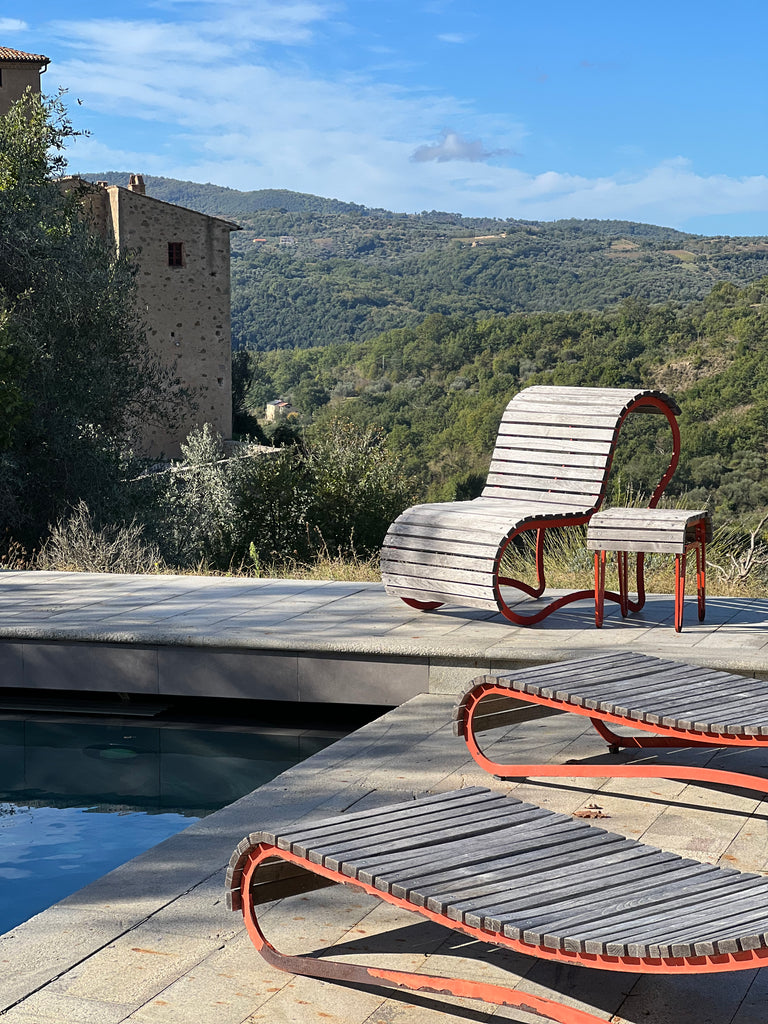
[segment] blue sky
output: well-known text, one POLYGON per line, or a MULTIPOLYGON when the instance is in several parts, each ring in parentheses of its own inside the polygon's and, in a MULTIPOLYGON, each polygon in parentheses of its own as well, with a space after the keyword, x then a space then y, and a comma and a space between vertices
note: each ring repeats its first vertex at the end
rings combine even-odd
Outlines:
POLYGON ((0 15, 0 44, 51 57, 43 91, 66 87, 76 126, 92 132, 69 150, 70 171, 136 171, 245 189, 284 188, 401 211, 444 210, 473 215, 549 220, 570 217, 619 218, 668 225, 703 234, 768 234, 768 60, 768 4, 763 0, 707 0, 544 2, 513 0, 118 0, 35 1, 7 0, 0 15))

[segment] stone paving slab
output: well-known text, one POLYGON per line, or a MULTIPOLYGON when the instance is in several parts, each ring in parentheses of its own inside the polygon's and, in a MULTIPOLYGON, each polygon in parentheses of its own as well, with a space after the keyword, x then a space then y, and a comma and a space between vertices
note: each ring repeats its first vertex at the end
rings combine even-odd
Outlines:
MULTIPOLYGON (((200 821, 0 938, 0 1020, 5 1024, 119 1024, 190 1024, 444 1024, 506 1020, 528 1024, 541 1018, 472 1001, 416 993, 394 996, 381 990, 346 987, 280 973, 263 962, 247 939, 240 916, 225 911, 223 885, 224 865, 241 836, 261 826, 274 827, 451 788, 482 784, 570 815, 597 803, 605 817, 596 824, 668 849, 745 870, 767 870, 768 805, 746 792, 661 780, 573 779, 502 781, 483 775, 451 732, 452 695, 421 694, 234 803, 200 821)), ((697 977, 664 978, 595 971, 544 962, 476 942, 343 885, 293 897, 263 907, 261 917, 267 935, 288 953, 330 947, 338 957, 505 982, 588 1010, 603 1020, 632 1024, 764 1024, 768 971, 697 977)), ((528 708, 497 742, 514 744, 521 757, 545 761, 580 759, 629 760, 632 754, 610 755, 585 718, 528 708)), ((765 751, 742 751, 725 755, 703 749, 660 752, 663 758, 713 766, 727 756, 730 768, 768 776, 765 751)))

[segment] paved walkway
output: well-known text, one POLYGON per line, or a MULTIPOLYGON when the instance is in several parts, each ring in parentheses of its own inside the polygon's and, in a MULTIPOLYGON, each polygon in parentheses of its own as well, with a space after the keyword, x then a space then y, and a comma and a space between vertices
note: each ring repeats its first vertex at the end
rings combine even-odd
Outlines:
MULTIPOLYGON (((227 695, 237 673, 247 677, 244 660, 236 661, 238 651, 277 656, 254 686, 276 681, 288 655, 304 658, 305 691, 296 698, 287 693, 231 692, 231 696, 281 696, 286 699, 325 699, 321 667, 310 665, 312 655, 353 661, 349 685, 362 678, 383 687, 380 703, 398 703, 420 691, 457 692, 480 669, 500 669, 579 656, 603 647, 624 648, 752 674, 768 675, 768 599, 708 598, 705 623, 697 622, 695 598, 688 599, 683 633, 674 633, 672 595, 650 595, 642 613, 622 619, 615 603, 607 603, 604 628, 595 630, 592 600, 571 604, 534 627, 517 627, 499 615, 471 608, 445 607, 429 613, 418 612, 384 593, 382 584, 183 576, 153 576, 39 572, 0 572, 0 676, 6 685, 43 686, 46 679, 34 676, 35 659, 29 658, 24 667, 23 648, 36 644, 40 673, 51 675, 50 652, 43 658, 41 644, 70 644, 66 659, 55 670, 68 673, 62 685, 74 686, 88 675, 88 665, 75 660, 74 644, 101 645, 104 657, 120 646, 106 673, 114 681, 116 671, 126 677, 114 689, 162 692, 164 671, 171 678, 184 674, 197 686, 189 669, 178 672, 178 651, 228 651, 233 659, 231 677, 217 680, 217 693, 227 695), (137 652, 135 664, 128 666, 124 644, 141 651, 162 651, 167 667, 137 652), (388 695, 387 687, 393 685, 392 658, 410 675, 406 685, 388 695), (157 678, 141 676, 151 670, 157 678)), ((200 680, 211 674, 211 660, 201 662, 200 680)), ((522 596, 519 607, 535 605, 522 596)))
MULTIPOLYGON (((224 865, 238 840, 252 830, 374 805, 409 794, 480 784, 506 791, 558 811, 600 813, 599 825, 687 856, 753 871, 768 871, 768 807, 750 794, 663 781, 561 779, 512 785, 487 778, 470 760, 449 727, 452 697, 424 693, 228 807, 199 822, 0 938, 0 1020, 5 1024, 387 1024, 480 1024, 501 1018, 528 1024, 540 1018, 448 997, 411 994, 399 997, 285 975, 266 966, 250 945, 238 916, 224 909, 224 865)), ((335 946, 335 953, 435 973, 457 973, 506 983, 572 1003, 616 1024, 765 1024, 768 971, 678 978, 642 976, 565 967, 497 951, 430 924, 351 889, 334 887, 273 903, 262 916, 266 932, 286 953, 335 946)), ((597 735, 580 716, 524 713, 506 733, 518 759, 555 760, 608 758, 597 735)), ((690 750, 663 756, 691 763, 725 761, 733 769, 768 775, 764 751, 726 755, 690 750)))

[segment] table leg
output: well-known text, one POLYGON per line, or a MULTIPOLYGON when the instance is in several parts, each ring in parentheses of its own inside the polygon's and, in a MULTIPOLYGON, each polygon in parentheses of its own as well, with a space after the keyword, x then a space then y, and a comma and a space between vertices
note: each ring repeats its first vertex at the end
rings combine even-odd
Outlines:
POLYGON ((628 553, 625 551, 617 551, 617 558, 618 575, 619 583, 620 607, 622 617, 626 617, 629 610, 628 579, 628 553))
POLYGON ((604 611, 605 577, 606 551, 595 551, 595 618, 596 628, 601 628, 603 623, 604 611))
POLYGON ((697 539, 696 550, 697 572, 697 585, 698 617, 699 621, 703 621, 705 616, 706 569, 706 523, 702 519, 697 526, 697 539))
POLYGON ((683 614, 683 609, 685 589, 686 553, 684 552, 675 556, 675 631, 682 632, 683 614))

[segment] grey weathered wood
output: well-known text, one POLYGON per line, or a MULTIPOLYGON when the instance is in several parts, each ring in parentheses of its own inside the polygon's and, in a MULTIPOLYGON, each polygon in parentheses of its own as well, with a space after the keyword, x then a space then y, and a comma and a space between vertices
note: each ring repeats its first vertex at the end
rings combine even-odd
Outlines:
POLYGON ((496 447, 501 451, 505 451, 509 448, 516 448, 533 452, 557 453, 564 457, 568 457, 580 454, 601 457, 604 463, 613 448, 613 439, 604 440, 567 438, 567 443, 560 437, 544 437, 522 436, 518 433, 509 431, 502 422, 499 432, 496 447))
MULTIPOLYGON (((390 559, 403 560, 391 553, 402 530, 419 531, 409 534, 456 544, 457 560, 465 559, 478 539, 499 550, 515 532, 539 522, 560 526, 587 519, 599 506, 603 498, 611 454, 622 419, 629 407, 646 396, 659 397, 673 412, 677 406, 660 393, 639 389, 600 389, 539 386, 522 391, 512 399, 503 415, 486 485, 480 500, 426 504, 406 510, 391 527, 383 544, 382 577, 388 594, 424 601, 444 599, 504 610, 503 598, 495 586, 498 567, 472 567, 472 571, 489 571, 488 586, 481 592, 472 589, 477 580, 466 580, 466 584, 446 586, 435 581, 430 565, 449 566, 449 561, 422 560, 420 570, 410 569, 408 579, 390 559)), ((451 551, 441 545, 439 552, 450 557, 451 551)))
MULTIPOLYGON (((447 920, 459 921, 496 933, 551 947, 615 955, 703 955, 764 945, 768 926, 768 879, 682 858, 612 834, 580 821, 480 789, 341 816, 280 834, 283 848, 302 848, 312 830, 322 844, 306 847, 307 856, 322 856, 325 863, 340 862, 348 878, 369 879, 380 889, 441 914, 447 920), (325 845, 347 835, 356 837, 353 844, 341 839, 345 851, 329 855, 325 845)), ((238 889, 237 865, 247 856, 252 836, 235 850, 232 883, 238 889)), ((237 890, 231 902, 238 904, 237 890)))
MULTIPOLYGON (((495 933, 548 947, 621 956, 706 955, 764 945, 768 926, 768 878, 698 863, 616 835, 577 820, 483 790, 478 789, 351 814, 285 832, 276 837, 283 848, 303 847, 312 829, 320 844, 306 846, 306 855, 339 864, 348 878, 357 878, 446 918, 485 929, 491 942, 495 933)), ((233 855, 233 905, 238 903, 239 870, 255 836, 272 833, 254 833, 233 855)))
POLYGON ((591 550, 683 553, 687 544, 695 538, 695 524, 703 518, 705 525, 707 542, 712 538, 712 515, 706 510, 690 510, 613 508, 596 513, 590 521, 587 536, 587 548, 591 550))
POLYGON ((444 793, 428 795, 422 797, 346 815, 337 815, 304 823, 301 827, 291 831, 289 840, 285 835, 264 832, 254 833, 251 839, 255 836, 269 836, 265 841, 289 851, 291 842, 313 843, 345 833, 369 830, 375 833, 378 828, 390 822, 395 815, 401 821, 418 822, 425 818, 448 813, 457 806, 469 810, 475 805, 485 806, 489 803, 497 803, 504 796, 490 792, 486 787, 467 787, 466 789, 449 791, 444 793))
POLYGON ((534 448, 528 439, 506 440, 499 438, 493 453, 492 467, 498 459, 498 465, 506 465, 520 467, 520 472, 526 472, 531 466, 531 455, 535 450, 535 460, 534 467, 549 465, 556 467, 566 467, 575 470, 581 469, 604 474, 605 470, 605 453, 596 454, 591 451, 585 452, 570 452, 566 453, 559 449, 551 451, 538 446, 534 448))
POLYGON ((439 557, 431 558, 427 557, 423 560, 405 561, 389 557, 382 558, 382 569, 386 571, 395 577, 400 576, 416 575, 420 568, 428 569, 428 575, 431 582, 445 581, 463 584, 476 584, 482 587, 488 587, 492 563, 487 568, 481 564, 476 568, 454 563, 445 564, 445 559, 439 557))
POLYGON ((455 553, 470 557, 481 557, 494 558, 498 552, 499 545, 495 542, 488 544, 462 537, 457 543, 456 538, 448 539, 432 536, 423 530, 419 536, 399 534, 391 538, 386 551, 391 557, 395 551, 410 552, 417 552, 421 551, 455 553))
MULTIPOLYGON (((768 736, 768 681, 635 654, 604 656, 600 659, 582 659, 492 676, 479 676, 456 707, 456 733, 462 732, 465 713, 471 694, 479 687, 489 683, 509 687, 510 697, 522 700, 528 695, 557 700, 565 710, 571 706, 665 728, 720 735, 768 736)), ((479 703, 473 718, 473 730, 480 732, 505 724, 512 712, 505 710, 504 698, 486 698, 479 703)))
MULTIPOLYGON (((596 498, 594 493, 578 492, 561 492, 555 489, 547 490, 543 488, 539 490, 522 486, 510 487, 502 487, 488 483, 484 491, 484 495, 520 499, 529 502, 533 500, 538 501, 544 500, 540 508, 543 513, 553 509, 559 514, 576 518, 590 512, 596 504, 596 498)), ((522 520, 541 518, 540 514, 532 513, 522 520)))

